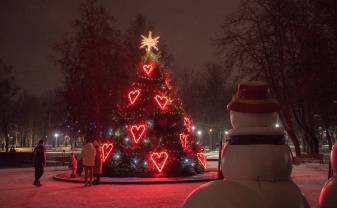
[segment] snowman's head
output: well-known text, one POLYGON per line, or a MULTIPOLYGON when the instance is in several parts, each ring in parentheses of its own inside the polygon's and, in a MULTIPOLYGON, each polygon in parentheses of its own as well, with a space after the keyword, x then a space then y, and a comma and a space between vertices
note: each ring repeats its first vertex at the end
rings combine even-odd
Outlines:
POLYGON ((237 92, 232 98, 231 102, 229 103, 227 107, 230 111, 230 117, 233 128, 252 127, 269 127, 274 126, 277 122, 277 112, 279 111, 280 107, 279 103, 275 99, 271 98, 270 87, 267 83, 258 81, 250 81, 239 84, 237 92))

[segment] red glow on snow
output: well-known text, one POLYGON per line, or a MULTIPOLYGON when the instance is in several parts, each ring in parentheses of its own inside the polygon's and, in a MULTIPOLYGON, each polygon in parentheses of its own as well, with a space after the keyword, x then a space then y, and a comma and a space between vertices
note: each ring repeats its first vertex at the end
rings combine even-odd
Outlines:
POLYGON ((140 94, 140 90, 138 89, 139 90, 134 90, 132 91, 128 94, 129 100, 131 104, 134 104, 137 99, 138 98, 140 94))
POLYGON ((180 141, 183 148, 186 149, 187 147, 187 135, 186 135, 182 133, 178 136, 180 136, 180 141))
POLYGON ((197 153, 197 155, 198 159, 205 169, 206 169, 207 165, 207 160, 206 156, 202 153, 197 153))
POLYGON ((167 104, 168 100, 169 99, 165 96, 156 95, 155 98, 155 99, 157 103, 161 109, 164 109, 167 104))
POLYGON ((150 75, 153 70, 153 65, 151 64, 144 64, 142 68, 143 68, 144 71, 149 77, 150 75))
POLYGON ((103 163, 104 163, 109 155, 113 149, 113 144, 111 143, 106 143, 102 145, 102 151, 103 159, 103 163))
POLYGON ((132 135, 133 139, 134 140, 137 145, 139 141, 143 136, 144 134, 146 129, 145 125, 141 124, 142 125, 132 125, 130 131, 132 135))
POLYGON ((155 152, 151 154, 151 159, 158 171, 161 173, 163 169, 165 166, 166 162, 168 158, 168 156, 167 152, 164 151, 159 153, 155 152))

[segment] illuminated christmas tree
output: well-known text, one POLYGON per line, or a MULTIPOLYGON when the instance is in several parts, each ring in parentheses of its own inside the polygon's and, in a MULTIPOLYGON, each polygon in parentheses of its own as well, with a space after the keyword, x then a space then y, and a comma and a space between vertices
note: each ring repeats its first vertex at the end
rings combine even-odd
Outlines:
POLYGON ((147 37, 142 35, 141 48, 145 48, 145 53, 140 62, 135 68, 136 78, 125 91, 125 95, 121 100, 118 111, 119 116, 113 118, 115 126, 110 130, 111 138, 106 140, 103 146, 103 151, 104 162, 103 175, 108 176, 134 176, 151 177, 192 175, 203 171, 206 167, 206 158, 200 147, 196 142, 196 138, 192 130, 192 119, 187 115, 182 106, 182 103, 170 84, 170 79, 168 74, 164 67, 160 62, 160 54, 157 47, 159 41, 159 37, 152 37, 151 30, 147 37))

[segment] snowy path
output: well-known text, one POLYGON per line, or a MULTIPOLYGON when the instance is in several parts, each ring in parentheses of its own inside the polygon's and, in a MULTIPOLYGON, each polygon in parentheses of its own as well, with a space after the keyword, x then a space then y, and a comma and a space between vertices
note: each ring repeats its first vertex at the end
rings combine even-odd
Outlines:
MULTIPOLYGON (((77 207, 102 208, 108 207, 129 208, 139 207, 154 208, 176 208, 181 207, 184 200, 192 190, 203 183, 173 184, 147 185, 103 185, 88 187, 78 184, 59 182, 54 181, 50 178, 57 173, 59 168, 48 168, 42 180, 44 186, 37 188, 31 185, 33 176, 33 168, 24 168, 22 169, 0 169, 0 208, 24 208, 37 207, 60 208, 64 207, 71 208, 77 207)), ((306 195, 312 207, 316 207, 319 193, 324 181, 326 180, 327 166, 318 164, 306 164, 294 167, 293 177, 295 181, 306 195)))

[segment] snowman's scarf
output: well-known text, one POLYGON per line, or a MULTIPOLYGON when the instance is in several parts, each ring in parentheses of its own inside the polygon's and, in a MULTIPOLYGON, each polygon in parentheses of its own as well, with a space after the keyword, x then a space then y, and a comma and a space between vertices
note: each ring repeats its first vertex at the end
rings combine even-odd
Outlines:
POLYGON ((231 145, 253 145, 264 144, 277 145, 281 145, 285 144, 285 140, 284 135, 230 135, 228 143, 231 145))

